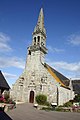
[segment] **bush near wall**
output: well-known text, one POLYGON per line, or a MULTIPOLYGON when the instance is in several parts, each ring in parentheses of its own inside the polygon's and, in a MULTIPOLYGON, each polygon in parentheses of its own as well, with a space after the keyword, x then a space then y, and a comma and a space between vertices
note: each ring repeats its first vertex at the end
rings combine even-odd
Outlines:
POLYGON ((69 102, 64 103, 63 107, 72 107, 73 103, 71 101, 67 101, 69 102))
POLYGON ((38 94, 40 95, 37 95, 35 99, 36 99, 36 102, 40 105, 46 105, 47 101, 47 96, 42 94, 38 94))
POLYGON ((74 99, 74 102, 80 102, 80 95, 76 95, 74 99))

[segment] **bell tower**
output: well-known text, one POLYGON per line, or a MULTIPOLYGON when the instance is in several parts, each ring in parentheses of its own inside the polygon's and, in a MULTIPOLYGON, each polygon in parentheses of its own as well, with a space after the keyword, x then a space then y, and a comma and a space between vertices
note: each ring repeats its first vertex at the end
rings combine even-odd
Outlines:
MULTIPOLYGON (((46 53, 47 55, 46 41, 46 32, 44 24, 44 19, 43 8, 41 8, 38 19, 37 24, 34 29, 32 36, 32 42, 31 46, 28 47, 28 55, 31 55, 34 51, 36 54, 36 50, 39 54, 40 53, 41 60, 42 59, 44 59, 45 55, 46 53)), ((44 60, 41 61, 44 62, 44 60)))

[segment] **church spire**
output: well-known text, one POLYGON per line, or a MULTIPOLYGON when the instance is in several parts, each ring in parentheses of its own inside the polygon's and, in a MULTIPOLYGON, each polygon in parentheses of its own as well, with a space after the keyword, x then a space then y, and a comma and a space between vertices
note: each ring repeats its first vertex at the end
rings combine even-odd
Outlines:
POLYGON ((33 34, 37 33, 35 32, 40 33, 40 32, 44 33, 44 34, 46 38, 46 31, 44 25, 44 19, 43 8, 41 8, 38 19, 37 25, 35 27, 33 34))
POLYGON ((39 15, 37 24, 41 30, 42 31, 44 27, 44 17, 43 12, 43 8, 41 8, 40 13, 39 15))
POLYGON ((32 41, 32 45, 29 50, 32 51, 32 50, 35 51, 41 51, 45 54, 47 54, 46 41, 46 31, 44 25, 44 19, 43 8, 41 8, 38 19, 37 23, 34 30, 33 34, 32 38, 33 36, 32 41))

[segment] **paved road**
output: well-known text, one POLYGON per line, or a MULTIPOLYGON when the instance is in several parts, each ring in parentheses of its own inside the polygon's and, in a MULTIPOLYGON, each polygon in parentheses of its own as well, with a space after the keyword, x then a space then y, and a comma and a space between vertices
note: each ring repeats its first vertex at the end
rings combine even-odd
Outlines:
POLYGON ((12 119, 13 120, 80 120, 80 113, 62 112, 49 111, 48 113, 48 111, 38 110, 32 107, 34 106, 31 104, 25 103, 27 104, 22 104, 18 105, 16 109, 9 111, 7 113, 12 119))

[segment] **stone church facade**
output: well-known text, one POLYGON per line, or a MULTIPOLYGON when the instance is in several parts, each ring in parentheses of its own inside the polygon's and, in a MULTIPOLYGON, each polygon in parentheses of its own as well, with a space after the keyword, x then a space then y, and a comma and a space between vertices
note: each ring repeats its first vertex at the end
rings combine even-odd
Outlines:
POLYGON ((28 53, 26 62, 25 67, 25 68, 22 74, 15 83, 12 87, 11 93, 11 97, 17 101, 21 101, 26 102, 35 103, 35 96, 39 94, 43 94, 47 96, 47 100, 52 103, 57 103, 57 105, 61 105, 66 102, 70 100, 71 99, 73 99, 74 95, 74 94, 71 81, 63 75, 51 67, 47 64, 45 62, 45 54, 46 56, 48 49, 47 51, 46 44, 46 32, 44 24, 44 20, 43 9, 41 8, 38 19, 37 25, 35 26, 32 38, 32 42, 31 46, 28 47, 28 53))

